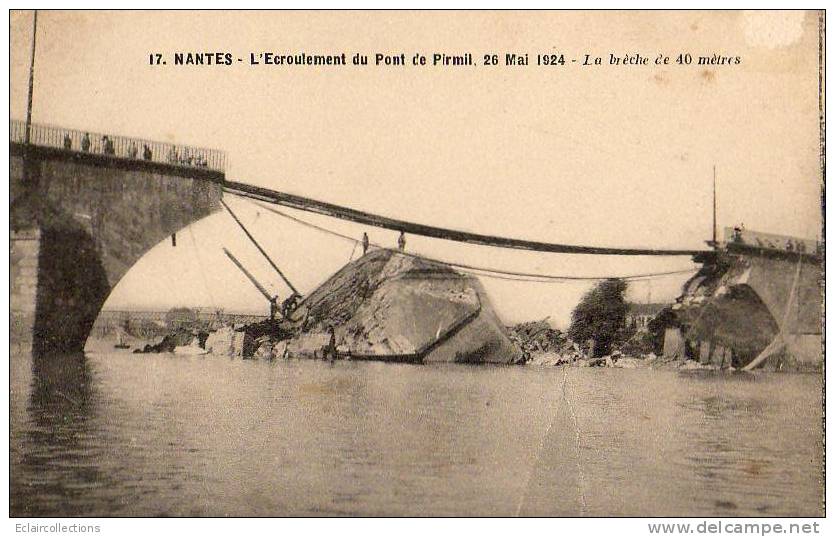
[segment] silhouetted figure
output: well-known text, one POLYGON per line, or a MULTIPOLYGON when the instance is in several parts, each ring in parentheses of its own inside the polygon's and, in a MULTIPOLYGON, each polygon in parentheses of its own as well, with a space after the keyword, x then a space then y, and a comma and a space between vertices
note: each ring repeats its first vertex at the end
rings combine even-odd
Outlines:
POLYGON ((115 154, 114 146, 112 140, 106 135, 102 137, 102 150, 104 154, 112 155, 115 154))
POLYGON ((148 161, 152 160, 152 152, 150 148, 149 148, 147 144, 143 144, 143 159, 148 161))
POLYGON ((81 147, 82 151, 86 152, 90 152, 91 142, 89 134, 90 133, 85 133, 82 139, 81 143, 81 147))
POLYGON ((63 142, 63 148, 66 149, 72 149, 72 141, 69 134, 68 133, 64 135, 63 142))
POLYGON ((362 240, 363 254, 364 256, 367 252, 369 247, 369 239, 368 235, 364 231, 362 240))
POLYGON ((138 149, 135 143, 131 142, 128 150, 128 154, 129 158, 134 159, 136 159, 138 154, 138 149))
POLYGON ((398 249, 401 251, 405 251, 406 240, 405 236, 405 232, 401 231, 398 240, 398 249))
POLYGON ((289 320, 289 318, 298 306, 300 295, 297 293, 293 292, 289 297, 282 302, 282 317, 289 320))
POLYGON ((329 342, 327 348, 325 352, 325 356, 328 360, 332 361, 336 359, 336 353, 337 355, 336 346, 336 340, 334 327, 331 325, 329 328, 330 333, 330 337, 329 342))

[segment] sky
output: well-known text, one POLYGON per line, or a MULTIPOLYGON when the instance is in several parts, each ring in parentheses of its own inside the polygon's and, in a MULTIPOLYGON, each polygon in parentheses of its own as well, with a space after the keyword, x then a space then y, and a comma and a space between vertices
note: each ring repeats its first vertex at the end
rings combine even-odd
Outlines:
MULTIPOLYGON (((813 12, 360 12, 39 12, 33 122, 222 149, 228 154, 227 178, 415 222, 496 235, 558 243, 603 246, 701 249, 711 234, 712 180, 716 168, 719 229, 741 223, 752 230, 819 239, 821 226, 818 97, 818 20, 813 12), (640 53, 653 59, 662 52, 674 61, 678 54, 740 56, 740 65, 558 66, 392 67, 172 66, 174 51, 224 51, 247 60, 250 52, 370 54, 381 53, 472 53, 478 63, 488 53, 564 53, 567 59, 640 53), (170 65, 150 66, 147 55, 161 52, 170 65)), ((267 312, 267 302, 221 253, 228 247, 273 292, 284 298, 289 291, 225 213, 216 213, 180 232, 176 249, 166 240, 148 252, 115 287, 105 308, 165 309, 178 305, 223 307, 228 310, 267 312)), ((697 268, 689 258, 558 255, 488 248, 408 236, 407 250, 451 261, 527 272, 600 277, 697 268)), ((359 253, 356 244, 289 221, 247 201, 227 196, 227 201, 297 287, 308 292, 359 253)), ((548 317, 555 326, 565 326, 577 301, 593 282, 545 284, 482 279, 497 311, 507 323, 548 317)), ((11 13, 11 117, 24 119, 31 33, 31 12, 11 13)), ((672 301, 688 274, 631 284, 629 298, 636 301, 672 301)), ((395 246, 396 233, 287 210, 298 217, 359 239, 366 230, 374 243, 395 246)))

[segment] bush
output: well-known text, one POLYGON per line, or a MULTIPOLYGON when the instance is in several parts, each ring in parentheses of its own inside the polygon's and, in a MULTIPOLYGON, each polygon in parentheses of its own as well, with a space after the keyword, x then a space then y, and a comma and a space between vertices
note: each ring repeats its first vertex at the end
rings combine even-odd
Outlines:
POLYGON ((576 342, 582 344, 590 339, 594 340, 594 348, 589 350, 593 357, 602 356, 608 354, 614 346, 625 340, 627 336, 625 325, 627 306, 624 296, 627 288, 627 283, 621 279, 614 278, 602 281, 595 287, 586 293, 572 313, 572 322, 568 332, 569 337, 576 342))

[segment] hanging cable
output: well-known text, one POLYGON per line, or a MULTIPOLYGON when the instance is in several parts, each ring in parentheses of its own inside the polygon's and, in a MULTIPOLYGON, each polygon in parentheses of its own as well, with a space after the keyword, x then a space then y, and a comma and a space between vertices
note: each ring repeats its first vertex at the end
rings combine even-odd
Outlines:
POLYGON ((389 229, 411 234, 465 243, 497 247, 557 253, 604 255, 680 256, 690 256, 710 251, 701 250, 603 247, 559 244, 488 235, 426 225, 387 217, 312 199, 233 181, 225 181, 223 191, 229 193, 287 207, 363 224, 389 229))
MULTIPOLYGON (((371 245, 381 249, 393 251, 406 256, 425 259, 430 261, 449 265, 458 269, 462 272, 492 278, 525 282, 540 283, 547 283, 577 281, 598 281, 613 278, 617 278, 632 281, 696 272, 699 268, 622 276, 573 276, 553 275, 510 271, 441 260, 426 256, 393 249, 371 243, 371 245)), ((356 239, 349 236, 309 222, 283 212, 257 201, 252 201, 264 209, 301 225, 356 243, 356 239)))
POLYGON ((198 265, 198 271, 211 304, 214 312, 218 312, 214 298, 207 281, 205 273, 203 269, 204 265, 200 255, 200 250, 198 247, 193 233, 192 226, 187 227, 191 239, 192 245, 196 253, 198 265))

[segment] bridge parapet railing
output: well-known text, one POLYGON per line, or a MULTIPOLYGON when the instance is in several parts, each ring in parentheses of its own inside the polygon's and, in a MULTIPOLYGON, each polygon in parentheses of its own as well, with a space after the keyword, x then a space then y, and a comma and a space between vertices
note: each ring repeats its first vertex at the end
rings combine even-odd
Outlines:
MULTIPOLYGON (((82 153, 98 154, 120 159, 155 162, 188 168, 204 169, 225 172, 226 156, 223 151, 121 136, 71 129, 49 125, 32 123, 30 129, 30 145, 49 147, 82 153)), ((24 144, 26 139, 26 126, 24 121, 10 119, 10 142, 24 144)))
POLYGON ((747 230, 740 227, 725 227, 724 232, 725 245, 732 247, 747 247, 784 252, 819 255, 822 253, 822 243, 814 240, 747 230))

